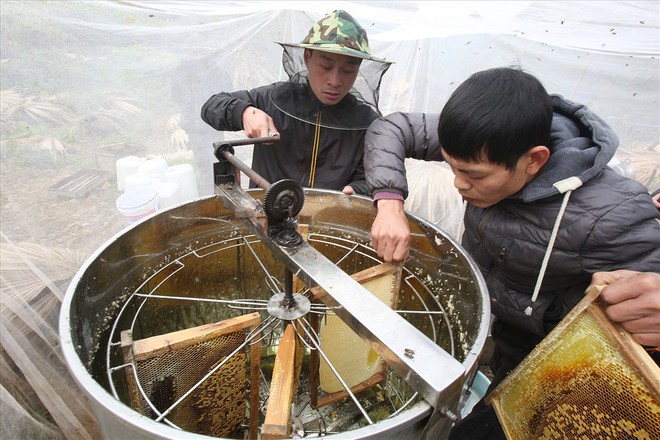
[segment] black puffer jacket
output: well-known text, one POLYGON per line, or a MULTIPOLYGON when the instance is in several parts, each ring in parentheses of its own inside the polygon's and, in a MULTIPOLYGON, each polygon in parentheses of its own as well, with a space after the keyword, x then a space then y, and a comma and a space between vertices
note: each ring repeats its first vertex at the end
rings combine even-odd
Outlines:
POLYGON ((348 184, 359 194, 366 194, 366 184, 364 178, 363 153, 363 145, 366 129, 344 129, 331 128, 323 124, 326 119, 337 120, 349 115, 353 118, 371 122, 379 116, 371 107, 358 103, 354 96, 349 94, 339 103, 333 106, 326 106, 316 99, 306 85, 300 85, 302 93, 306 94, 305 105, 310 107, 309 113, 316 115, 320 112, 319 124, 313 124, 292 117, 282 111, 273 103, 272 96, 274 91, 288 83, 280 82, 246 91, 228 92, 219 93, 209 98, 202 108, 201 118, 215 129, 225 131, 242 131, 242 114, 246 107, 253 106, 267 113, 273 120, 280 134, 280 140, 270 145, 254 145, 252 169, 270 183, 283 179, 293 179, 303 186, 336 190, 340 191, 348 184), (318 143, 318 152, 314 155, 315 138, 318 143), (309 180, 313 173, 313 185, 309 180))
MULTIPOLYGON (((479 266, 486 280, 491 298, 491 310, 497 318, 528 333, 544 336, 581 298, 594 272, 623 268, 642 271, 660 272, 660 225, 648 191, 637 182, 619 175, 606 166, 618 146, 618 140, 608 125, 584 106, 573 103, 555 95, 553 99, 554 113, 552 128, 553 143, 550 158, 537 177, 520 192, 484 210, 468 204, 464 221, 463 245, 479 266), (532 295, 555 221, 564 197, 554 184, 571 177, 578 177, 583 185, 571 192, 537 300, 532 303, 532 295), (524 310, 531 306, 532 313, 529 317, 524 310)), ((385 191, 407 195, 403 158, 408 157, 430 160, 442 160, 437 133, 439 114, 406 114, 398 113, 375 121, 369 129, 365 141, 366 180, 370 194, 385 191)))

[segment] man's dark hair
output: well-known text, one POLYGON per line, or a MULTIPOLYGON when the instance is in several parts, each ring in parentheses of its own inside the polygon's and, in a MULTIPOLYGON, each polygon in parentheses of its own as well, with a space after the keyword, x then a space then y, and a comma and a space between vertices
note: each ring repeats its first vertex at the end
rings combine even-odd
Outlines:
POLYGON ((519 158, 530 149, 538 145, 551 146, 550 132, 552 117, 552 106, 550 97, 538 79, 518 68, 494 68, 473 74, 455 90, 442 111, 438 128, 439 137, 442 148, 451 156, 464 161, 473 162, 486 157, 490 162, 503 165, 510 170, 514 169, 519 158))

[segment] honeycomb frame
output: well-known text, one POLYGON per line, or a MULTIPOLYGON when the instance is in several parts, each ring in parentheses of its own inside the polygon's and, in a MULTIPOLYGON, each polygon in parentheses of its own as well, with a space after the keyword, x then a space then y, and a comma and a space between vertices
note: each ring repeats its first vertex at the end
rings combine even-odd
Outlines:
POLYGON ((660 439, 660 369, 642 347, 622 327, 608 320, 599 301, 601 286, 596 286, 588 291, 585 297, 535 349, 485 399, 486 403, 492 404, 508 439, 513 440, 574 438, 583 440, 602 439, 660 439))

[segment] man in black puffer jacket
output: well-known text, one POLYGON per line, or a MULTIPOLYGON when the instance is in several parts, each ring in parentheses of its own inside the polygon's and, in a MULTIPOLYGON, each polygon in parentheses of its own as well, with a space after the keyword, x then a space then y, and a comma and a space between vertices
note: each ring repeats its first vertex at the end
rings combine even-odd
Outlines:
MULTIPOLYGON (((366 180, 379 211, 372 227, 372 246, 385 261, 404 260, 408 254, 409 230, 402 203, 407 194, 404 159, 445 160, 456 174, 454 184, 467 203, 464 221, 463 245, 478 265, 488 285, 494 319, 492 330, 494 349, 490 364, 494 377, 488 391, 494 389, 581 299, 595 272, 621 269, 660 272, 660 225, 649 193, 641 184, 616 173, 607 166, 618 145, 617 137, 606 123, 584 106, 547 93, 537 79, 517 68, 498 68, 475 73, 453 93, 440 115, 395 113, 370 125, 365 141, 366 180)), ((505 438, 493 409, 479 402, 468 417, 457 424, 450 435, 452 439, 484 439, 505 438)))

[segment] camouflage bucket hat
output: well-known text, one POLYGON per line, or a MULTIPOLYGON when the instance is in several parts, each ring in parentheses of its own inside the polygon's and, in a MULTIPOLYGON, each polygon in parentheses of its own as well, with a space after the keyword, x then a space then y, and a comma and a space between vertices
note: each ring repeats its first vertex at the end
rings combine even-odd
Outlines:
POLYGON ((327 15, 313 25, 308 34, 301 43, 297 44, 289 43, 279 43, 283 45, 295 47, 306 48, 355 57, 380 62, 389 63, 388 61, 372 56, 370 50, 366 31, 362 27, 351 15, 342 10, 337 10, 327 15))

